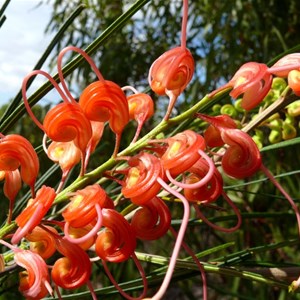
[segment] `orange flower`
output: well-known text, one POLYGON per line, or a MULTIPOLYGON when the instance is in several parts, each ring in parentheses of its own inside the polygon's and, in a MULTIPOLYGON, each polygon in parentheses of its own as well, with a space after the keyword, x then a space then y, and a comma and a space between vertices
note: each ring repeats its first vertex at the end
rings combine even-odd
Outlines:
POLYGON ((277 61, 273 66, 268 69, 268 72, 273 74, 279 77, 287 77, 290 71, 295 70, 300 70, 300 53, 291 53, 284 56, 277 61))
POLYGON ((32 231, 25 236, 25 237, 29 242, 30 240, 30 250, 40 255, 43 259, 47 259, 53 255, 56 250, 55 245, 55 239, 53 235, 49 231, 57 235, 58 233, 56 229, 52 227, 48 226, 44 226, 44 228, 37 226, 32 230, 32 231), (46 228, 47 230, 43 229, 46 228))
POLYGON ((10 244, 3 240, 0 240, 1 244, 9 248, 13 251, 15 263, 26 270, 19 273, 20 283, 19 287, 19 291, 23 294, 26 299, 33 300, 38 300, 44 298, 49 292, 53 297, 53 291, 50 285, 49 281, 49 277, 48 268, 45 262, 38 254, 31 251, 27 250, 20 249, 10 244))
POLYGON ((133 203, 140 205, 142 205, 148 201, 155 197, 161 188, 161 185, 157 182, 157 178, 164 177, 164 172, 160 160, 155 156, 146 152, 142 152, 134 156, 129 159, 128 163, 130 167, 127 174, 124 184, 122 188, 122 192, 125 197, 130 198, 133 203))
POLYGON ((293 70, 289 72, 288 77, 288 84, 289 86, 297 96, 300 96, 300 71, 298 70, 293 70))
POLYGON ((204 138, 200 135, 191 130, 186 130, 183 132, 179 133, 174 136, 161 140, 157 140, 157 142, 165 142, 168 144, 168 148, 162 156, 161 161, 164 169, 169 171, 172 176, 176 176, 180 174, 190 168, 201 156, 198 150, 204 150, 206 146, 204 138))
POLYGON ((40 223, 42 219, 48 211, 52 204, 56 196, 54 189, 46 186, 42 186, 42 188, 38 191, 35 199, 32 199, 28 202, 28 206, 24 209, 16 219, 16 222, 19 227, 13 236, 11 240, 13 244, 18 243, 23 237, 29 233, 40 223))
POLYGON ((150 68, 148 78, 149 84, 153 91, 159 95, 169 95, 170 100, 167 112, 164 118, 167 120, 178 97, 186 87, 191 80, 194 72, 194 60, 189 50, 184 47, 180 46, 172 49, 166 52, 154 61, 150 68))
POLYGON ((197 114, 197 116, 204 120, 208 122, 213 126, 219 131, 221 140, 226 144, 231 147, 227 148, 222 158, 222 165, 223 169, 226 174, 235 178, 244 178, 252 175, 261 168, 262 162, 260 152, 257 146, 252 138, 246 133, 238 129, 233 128, 234 120, 230 121, 231 118, 227 115, 220 116, 216 117, 207 116, 202 114, 197 114))
POLYGON ((56 249, 64 256, 58 259, 54 264, 51 272, 51 276, 56 285, 65 289, 74 289, 80 287, 88 282, 89 278, 91 274, 91 263, 88 254, 82 249, 78 245, 74 244, 59 236, 55 240, 56 249))
POLYGON ((103 219, 103 226, 106 228, 100 232, 96 240, 95 245, 95 250, 98 256, 105 261, 114 262, 121 262, 128 259, 133 253, 136 247, 136 238, 134 233, 130 225, 126 219, 122 215, 116 211, 112 209, 102 209, 103 219))
POLYGON ((254 108, 261 103, 261 102, 270 90, 272 83, 272 75, 268 72, 268 68, 265 64, 253 62, 248 62, 241 66, 229 82, 209 94, 209 97, 212 97, 218 92, 228 88, 232 88, 232 91, 230 92, 230 96, 236 99, 243 94, 243 97, 241 103, 241 107, 246 110, 250 110, 254 108))
POLYGON ((171 214, 169 209, 165 202, 158 197, 154 197, 143 205, 141 209, 137 210, 133 216, 131 221, 131 225, 136 235, 139 239, 146 240, 154 240, 158 239, 164 235, 169 230, 171 223, 171 214))
POLYGON ((125 126, 126 126, 129 121, 129 116, 128 103, 125 95, 121 88, 116 84, 114 82, 106 80, 102 80, 90 84, 82 93, 79 100, 79 104, 87 118, 92 121, 103 122, 109 121, 109 125, 111 129, 116 135, 116 144, 113 155, 115 156, 118 152, 121 135, 125 126))
POLYGON ((204 133, 204 138, 208 147, 220 147, 224 145, 224 142, 221 137, 221 133, 219 129, 221 127, 234 129, 238 127, 235 121, 228 115, 221 115, 212 117, 210 116, 199 113, 196 113, 195 116, 200 118, 209 123, 210 124, 204 133))
POLYGON ((7 171, 16 171, 20 166, 20 171, 21 177, 24 182, 30 186, 33 198, 35 195, 34 187, 39 170, 39 162, 38 157, 33 147, 28 140, 21 136, 16 134, 12 134, 6 136, 0 135, 0 170, 7 171))
POLYGON ((69 99, 63 92, 56 82, 48 73, 41 70, 34 70, 25 77, 22 84, 22 93, 26 109, 31 118, 42 131, 55 142, 67 142, 74 141, 74 144, 81 150, 82 158, 81 175, 83 175, 85 171, 86 149, 89 142, 92 136, 92 130, 91 125, 78 104, 73 98, 69 99), (28 102, 26 93, 27 83, 30 78, 35 75, 39 75, 39 74, 43 75, 51 82, 62 98, 64 102, 57 105, 50 110, 46 115, 44 119, 43 126, 40 122, 34 115, 28 102))
POLYGON ((259 170, 262 164, 260 152, 257 146, 252 138, 246 133, 240 130, 236 129, 229 129, 222 131, 222 138, 225 143, 230 146, 226 151, 222 159, 222 168, 226 174, 235 178, 243 178, 251 176, 259 170))
POLYGON ((69 142, 52 142, 47 149, 45 143, 44 145, 44 149, 50 159, 55 162, 59 164, 62 171, 62 176, 61 183, 58 189, 57 190, 59 191, 61 186, 62 186, 66 179, 69 173, 75 165, 79 162, 81 157, 81 153, 80 149, 76 146, 75 145, 73 141, 69 142))
POLYGON ((57 142, 69 142, 74 141, 74 143, 81 151, 85 158, 86 149, 89 142, 92 136, 92 130, 91 125, 89 121, 85 116, 83 112, 78 105, 69 103, 60 103, 50 110, 47 114, 44 120, 44 130, 48 137, 57 142))
MULTIPOLYGON (((207 183, 200 187, 191 189, 187 188, 184 189, 184 195, 187 200, 194 202, 209 203, 214 201, 222 194, 223 188, 223 180, 221 175, 217 168, 214 168, 214 173, 210 180, 207 183)), ((207 163, 204 159, 201 158, 188 170, 189 174, 184 179, 185 183, 192 184, 197 182, 201 180, 208 172, 209 167, 207 163)))
POLYGON ((28 250, 20 250, 15 252, 15 262, 20 266, 27 270, 19 273, 20 281, 19 289, 22 294, 28 299, 33 300, 37 300, 45 297, 49 292, 52 293, 52 290, 49 283, 49 275, 47 266, 43 259, 37 254, 28 250))
POLYGON ((22 185, 20 173, 18 169, 17 169, 13 171, 0 171, 0 180, 1 180, 5 179, 4 186, 4 193, 5 195, 9 200, 10 201, 8 218, 7 222, 10 223, 12 218, 12 214, 14 205, 15 199, 18 193, 21 188, 21 183, 22 185))
POLYGON ((153 116, 154 112, 154 104, 152 99, 149 95, 142 93, 141 93, 136 92, 136 93, 131 95, 127 97, 129 108, 129 115, 131 120, 135 119, 137 121, 138 125, 135 135, 132 141, 133 144, 138 138, 141 131, 142 127, 146 120, 153 116))
POLYGON ((108 198, 105 192, 98 184, 93 184, 95 185, 88 186, 81 190, 76 191, 71 198, 71 202, 64 212, 62 214, 65 220, 64 232, 67 239, 71 242, 80 244, 84 242, 97 234, 102 225, 102 211, 101 211, 103 207, 109 207, 113 206, 111 202, 110 198, 108 198), (69 233, 69 228, 73 228, 73 234, 76 228, 83 228, 90 225, 91 223, 93 226, 92 230, 85 235, 78 238, 73 238, 69 233), (96 224, 93 222, 97 220, 96 224))
POLYGON ((72 194, 71 201, 67 208, 66 208, 62 214, 65 220, 65 221, 69 223, 71 227, 78 228, 86 226, 97 218, 97 212, 95 208, 96 204, 102 208, 106 200, 106 192, 97 184, 96 184, 85 187, 83 190, 79 190, 72 194))

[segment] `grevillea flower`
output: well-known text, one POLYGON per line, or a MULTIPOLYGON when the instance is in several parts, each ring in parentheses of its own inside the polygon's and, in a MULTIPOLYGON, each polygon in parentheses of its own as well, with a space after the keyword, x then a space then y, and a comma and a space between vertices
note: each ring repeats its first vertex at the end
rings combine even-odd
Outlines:
POLYGON ((0 181, 5 179, 3 191, 4 191, 5 196, 9 199, 10 202, 9 207, 9 212, 8 216, 7 223, 11 223, 12 215, 15 199, 22 185, 20 173, 18 169, 17 169, 13 171, 0 171, 0 181))
POLYGON ((256 144, 252 138, 246 133, 241 130, 237 129, 228 128, 226 124, 232 124, 228 121, 231 117, 224 115, 217 117, 219 118, 204 115, 199 113, 197 116, 215 126, 217 130, 219 130, 222 141, 231 147, 227 148, 222 158, 222 168, 226 174, 235 178, 245 178, 251 176, 258 171, 262 164, 260 152, 256 144), (221 122, 223 117, 227 122, 221 122))
POLYGON ((287 77, 290 71, 295 70, 300 70, 300 53, 292 53, 284 56, 276 62, 273 66, 268 69, 268 72, 273 74, 279 77, 287 77))
POLYGON ((56 235, 55 242, 57 251, 61 253, 63 257, 58 259, 54 264, 52 269, 51 274, 52 279, 56 285, 65 289, 73 289, 78 288, 87 283, 90 277, 91 273, 91 263, 88 254, 76 244, 70 242, 64 238, 56 235))
POLYGON ((5 135, 0 134, 0 170, 5 171, 14 171, 20 168, 21 177, 24 182, 29 185, 31 189, 32 197, 35 197, 35 192, 34 187, 39 171, 39 162, 38 157, 33 147, 28 140, 21 136, 16 134, 5 135))
POLYGON ((176 101, 178 97, 186 87, 191 80, 194 72, 195 65, 194 60, 190 52, 186 47, 186 35, 188 12, 188 0, 183 0, 183 7, 182 21, 181 34, 181 43, 180 47, 176 47, 166 52, 156 59, 151 66, 149 71, 148 80, 149 84, 153 91, 159 95, 167 95, 170 99, 167 111, 164 119, 168 120, 176 101))
POLYGON ((122 188, 122 192, 125 197, 130 199, 134 204, 142 205, 148 201, 155 197, 161 188, 161 185, 157 182, 157 178, 161 177, 164 178, 164 172, 160 160, 155 156, 151 154, 145 152, 141 152, 134 156, 129 159, 128 164, 130 167, 128 171, 122 188))
POLYGON ((169 95, 170 100, 167 112, 164 118, 167 120, 178 97, 186 87, 191 80, 194 72, 194 60, 189 50, 184 47, 180 46, 167 51, 155 60, 151 66, 149 72, 148 78, 149 84, 152 90, 159 95, 169 95))
MULTIPOLYGON (((288 85, 293 91, 297 96, 300 96, 300 71, 298 70, 293 70, 289 72, 288 77, 288 85)), ((299 68, 300 70, 300 67, 299 68)))
POLYGON ((49 275, 47 266, 43 259, 37 254, 29 250, 21 250, 19 251, 15 251, 15 256, 14 258, 16 263, 23 268, 27 270, 19 273, 20 280, 19 291, 28 299, 41 299, 45 297, 48 293, 52 291, 49 282, 49 275))
POLYGON ((109 121, 109 125, 111 129, 116 135, 116 146, 114 150, 114 156, 117 154, 121 137, 124 127, 128 124, 129 120, 129 114, 128 103, 125 95, 121 88, 115 83, 111 81, 105 80, 99 80, 89 85, 82 93, 79 100, 79 104, 87 118, 92 121, 103 122, 109 121))
POLYGON ((167 205, 159 197, 155 197, 145 203, 140 209, 136 211, 131 220, 131 225, 137 237, 138 238, 144 240, 156 240, 165 235, 169 229, 171 224, 171 216, 170 211, 167 205))
POLYGON ((87 225, 86 226, 77 228, 73 227, 69 227, 68 232, 68 236, 71 237, 71 241, 72 243, 75 239, 77 245, 84 250, 87 250, 93 246, 96 240, 97 236, 96 234, 92 235, 90 235, 90 233, 93 229, 95 226, 96 222, 94 221, 87 225), (79 239, 82 239, 82 242, 78 242, 79 239))
POLYGON ((213 117, 202 115, 204 114, 196 113, 195 116, 201 118, 206 118, 207 122, 209 120, 210 125, 208 127, 205 131, 203 135, 207 146, 212 147, 220 147, 224 145, 224 141, 222 139, 220 130, 217 128, 221 127, 234 129, 238 127, 237 126, 236 122, 229 116, 225 114, 213 117))
POLYGON ((44 185, 37 193, 35 199, 32 199, 28 202, 28 206, 24 209, 16 219, 16 222, 19 227, 13 236, 11 240, 13 244, 18 243, 22 238, 33 230, 41 221, 50 208, 56 196, 56 194, 53 188, 48 187, 44 185))
POLYGON ((198 150, 204 150, 206 146, 204 138, 200 135, 191 130, 187 130, 182 132, 163 140, 157 140, 157 142, 164 142, 168 144, 168 147, 163 155, 162 154, 161 161, 164 169, 169 171, 172 176, 176 176, 180 174, 190 168, 201 156, 198 150))
POLYGON ((50 110, 47 114, 44 119, 44 130, 48 137, 57 142, 68 142, 73 141, 76 146, 80 149, 83 154, 84 159, 87 146, 92 136, 92 130, 91 125, 89 121, 85 116, 83 112, 78 105, 69 103, 60 103, 50 110))
POLYGON ((86 149, 89 142, 92 136, 92 130, 90 122, 85 115, 76 101, 72 98, 70 99, 65 95, 56 82, 49 74, 41 70, 36 70, 31 72, 24 78, 22 86, 22 93, 25 106, 30 116, 39 128, 44 131, 47 136, 53 141, 58 142, 68 142, 73 141, 76 146, 80 149, 82 156, 82 160, 81 175, 83 175, 85 171, 86 149), (27 83, 30 78, 39 74, 45 76, 52 84, 59 93, 64 101, 61 103, 53 107, 46 115, 44 119, 43 124, 36 118, 31 109, 27 99, 26 90, 27 83))
POLYGON ((146 120, 153 116, 154 112, 154 104, 152 98, 148 95, 144 93, 140 93, 132 87, 130 86, 126 86, 121 89, 124 90, 130 89, 131 90, 135 93, 134 94, 127 96, 127 98, 129 109, 129 117, 131 120, 135 120, 138 124, 138 126, 134 137, 132 141, 132 143, 136 142, 140 134, 142 127, 146 120))
POLYGON ((43 298, 49 293, 53 296, 53 291, 50 285, 49 280, 49 275, 47 266, 45 262, 38 254, 33 252, 29 250, 25 250, 17 248, 2 240, 0 240, 0 243, 6 246, 11 249, 14 253, 14 259, 15 263, 26 270, 19 273, 19 277, 20 281, 19 290, 27 299, 32 300, 38 300, 43 298))
POLYGON ((40 255, 43 259, 47 259, 53 255, 55 253, 56 249, 55 244, 55 240, 54 236, 50 232, 54 233, 54 234, 58 235, 58 234, 57 230, 53 227, 49 226, 45 226, 41 227, 40 226, 36 226, 32 231, 25 236, 25 237, 29 242, 30 240, 30 250, 40 255))
POLYGON ((204 138, 200 135, 191 130, 187 130, 166 139, 158 140, 153 142, 164 142, 168 144, 164 154, 162 155, 160 159, 166 175, 170 182, 179 187, 184 188, 189 186, 190 188, 196 188, 201 186, 207 182, 213 175, 214 164, 209 156, 203 151, 206 146, 204 138), (205 177, 200 181, 190 186, 188 184, 176 181, 173 177, 175 177, 183 173, 189 169, 201 156, 208 162, 209 168, 207 173, 205 177))
POLYGON ((84 189, 75 192, 70 199, 71 201, 67 208, 62 214, 64 218, 65 222, 64 231, 67 239, 74 243, 80 243, 92 236, 96 234, 102 225, 102 215, 101 208, 105 207, 106 203, 110 204, 105 191, 97 184, 96 184, 85 187, 84 189), (97 224, 94 224, 94 228, 86 235, 80 238, 74 239, 69 234, 69 227, 77 228, 81 228, 86 226, 95 220, 97 220, 97 224))
POLYGON ((113 156, 117 155, 120 143, 121 135, 125 126, 126 126, 129 121, 128 103, 125 95, 121 88, 118 85, 111 81, 105 80, 100 72, 97 68, 94 61, 91 58, 84 50, 73 46, 68 46, 61 51, 58 57, 57 64, 58 62, 58 71, 61 82, 65 92, 69 98, 73 98, 66 85, 62 71, 62 59, 66 52, 71 51, 77 52, 85 58, 92 68, 98 78, 98 81, 92 83, 87 87, 85 88, 80 97, 79 104, 85 115, 89 120, 103 123, 108 121, 111 129, 116 135, 116 143, 113 156))
MULTIPOLYGON (((184 195, 188 201, 206 203, 210 203, 216 200, 222 194, 223 188, 223 180, 221 175, 217 168, 214 168, 214 173, 210 180, 205 184, 200 187, 196 188, 184 188, 184 195)), ((204 177, 205 177, 209 170, 208 162, 201 158, 188 170, 189 174, 183 179, 185 183, 191 184, 195 183, 199 181, 204 177)))
MULTIPOLYGON (((102 122, 91 121, 92 133, 92 137, 88 145, 87 152, 87 158, 91 155, 90 154, 94 152, 97 145, 101 139, 102 137, 105 125, 105 124, 106 123, 102 122)), ((86 159, 85 167, 86 166, 87 168, 88 160, 88 159, 86 159)))
POLYGON ((262 164, 260 152, 256 144, 252 138, 246 133, 240 130, 236 129, 228 129, 222 131, 221 135, 223 140, 229 147, 224 154, 222 158, 222 168, 226 174, 235 178, 245 178, 251 176, 259 170, 262 164))
POLYGON ((97 254, 102 260, 112 262, 121 262, 127 260, 133 253, 136 247, 136 237, 133 230, 131 226, 125 218, 118 212, 113 209, 102 209, 103 221, 103 225, 105 228, 99 233, 95 243, 95 250, 97 254))
POLYGON ((241 66, 230 81, 209 94, 209 97, 212 97, 218 92, 228 88, 232 88, 230 95, 232 98, 236 99, 243 94, 241 103, 241 107, 246 110, 250 110, 260 104, 269 91, 271 87, 272 83, 272 75, 267 72, 268 68, 265 64, 253 62, 248 62, 241 66))
POLYGON ((58 163, 62 171, 62 176, 61 183, 57 191, 59 191, 61 186, 62 186, 66 179, 69 173, 76 164, 80 161, 81 157, 81 153, 80 149, 76 146, 75 145, 73 141, 69 142, 52 142, 47 149, 45 143, 44 144, 44 149, 49 158, 56 163, 58 163))

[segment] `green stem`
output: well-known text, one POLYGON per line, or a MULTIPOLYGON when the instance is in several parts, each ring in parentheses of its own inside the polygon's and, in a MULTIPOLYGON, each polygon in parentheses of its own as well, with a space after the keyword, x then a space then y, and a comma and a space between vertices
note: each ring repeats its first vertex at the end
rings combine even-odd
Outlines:
POLYGON ((17 226, 15 223, 16 222, 10 222, 12 223, 8 224, 7 223, 3 226, 0 229, 0 239, 1 239, 14 230, 17 226))
POLYGON ((1 8, 0 9, 0 17, 2 17, 4 13, 4 12, 8 5, 10 1, 11 0, 6 0, 3 4, 1 8))
MULTIPOLYGON (((204 270, 208 273, 212 273, 234 277, 237 277, 253 281, 280 288, 284 289, 288 289, 288 284, 281 282, 271 278, 268 278, 262 275, 257 273, 231 267, 224 267, 207 263, 203 263, 204 270)), ((169 261, 166 257, 155 255, 150 254, 136 253, 138 259, 155 264, 162 265, 165 267, 158 270, 161 271, 167 268, 169 261)), ((181 269, 198 270, 198 266, 193 262, 185 260, 177 260, 176 265, 177 269, 181 269)), ((293 270, 294 273, 294 267, 293 270)))
MULTIPOLYGON (((181 123, 183 121, 193 117, 194 114, 202 108, 206 106, 212 99, 206 96, 188 110, 181 114, 167 121, 163 120, 154 128, 150 132, 133 144, 130 144, 128 147, 118 154, 119 157, 130 155, 139 150, 147 145, 149 139, 152 139, 160 133, 163 132, 169 128, 181 123)), ((66 200, 68 193, 72 192, 96 181, 101 178, 103 172, 110 169, 115 166, 119 162, 115 159, 111 158, 94 170, 77 179, 69 186, 60 193, 56 198, 55 203, 58 203, 62 201, 66 200)))

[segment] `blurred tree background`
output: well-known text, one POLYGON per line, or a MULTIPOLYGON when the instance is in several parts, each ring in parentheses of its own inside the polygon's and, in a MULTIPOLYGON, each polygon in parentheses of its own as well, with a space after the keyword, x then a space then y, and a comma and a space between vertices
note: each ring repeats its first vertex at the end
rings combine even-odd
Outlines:
MULTIPOLYGON (((300 22, 299 18, 300 2, 296 0, 276 0, 270 1, 256 0, 234 0, 224 1, 194 0, 189 3, 189 15, 187 45, 195 58, 196 70, 193 81, 189 86, 184 102, 179 102, 177 107, 182 105, 182 110, 225 81, 229 79, 242 64, 247 61, 256 61, 266 63, 284 51, 300 43, 300 22)), ((148 85, 147 78, 149 68, 154 60, 168 49, 177 46, 180 42, 182 1, 175 0, 171 1, 155 0, 150 2, 141 10, 119 31, 109 40, 104 43, 93 56, 105 78, 116 82, 122 86, 129 84, 145 90, 148 85)), ((57 55, 62 48, 68 45, 75 45, 82 48, 87 46, 134 2, 126 0, 102 0, 64 1, 56 0, 53 4, 52 18, 46 29, 46 33, 56 32, 63 22, 80 3, 84 3, 88 7, 67 30, 63 39, 57 44, 56 51, 52 51, 52 65, 55 65, 57 55)), ((89 66, 86 65, 73 74, 82 89, 92 80, 94 76, 89 66)))

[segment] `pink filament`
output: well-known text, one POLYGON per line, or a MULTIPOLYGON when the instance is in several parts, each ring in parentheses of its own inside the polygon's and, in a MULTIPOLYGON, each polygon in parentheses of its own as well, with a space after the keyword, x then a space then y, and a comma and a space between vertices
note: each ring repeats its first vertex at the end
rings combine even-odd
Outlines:
POLYGON ((287 64, 286 66, 282 65, 284 66, 276 66, 268 68, 267 71, 269 73, 274 73, 286 71, 286 72, 294 70, 298 70, 300 67, 300 63, 297 63, 293 64, 287 64))
POLYGON ((181 36, 181 46, 182 48, 186 48, 186 38, 187 32, 186 34, 187 28, 188 10, 188 0, 184 0, 183 3, 183 14, 182 19, 181 36))
POLYGON ((121 287, 118 284, 109 270, 106 261, 102 260, 103 267, 106 273, 110 280, 116 288, 121 295, 125 298, 131 300, 139 300, 143 299, 147 292, 148 283, 147 282, 145 273, 143 268, 139 261, 134 253, 132 254, 132 258, 135 263, 142 278, 143 282, 144 289, 142 293, 139 297, 136 298, 132 297, 123 291, 121 287))
POLYGON ((213 175, 214 175, 215 167, 215 166, 212 160, 203 150, 199 149, 198 151, 201 156, 207 161, 209 167, 209 171, 207 173, 202 179, 197 182, 190 184, 188 184, 176 181, 171 175, 169 170, 166 170, 166 175, 170 182, 179 187, 185 189, 194 189, 199 188, 209 182, 213 175))
MULTIPOLYGON (((197 265, 201 274, 203 288, 202 293, 203 291, 203 300, 207 300, 207 282, 204 268, 203 267, 203 266, 190 247, 184 242, 182 242, 182 246, 188 254, 192 257, 194 261, 197 265)), ((172 226, 171 228, 170 226, 170 230, 173 235, 177 238, 177 233, 172 226)))
POLYGON ((71 94, 67 86, 63 75, 62 68, 62 59, 66 52, 70 51, 74 51, 78 53, 83 56, 90 65, 95 73, 99 80, 100 81, 104 81, 104 79, 102 75, 96 66, 95 63, 87 53, 83 50, 74 46, 68 46, 63 49, 59 54, 57 60, 57 65, 58 73, 61 83, 66 94, 69 98, 70 103, 71 102, 76 103, 75 99, 74 98, 71 94))
POLYGON ((91 230, 85 235, 79 238, 72 238, 69 233, 69 222, 66 222, 64 227, 64 231, 65 237, 68 241, 75 244, 79 244, 84 242, 88 240, 90 238, 96 235, 99 229, 101 228, 102 224, 102 215, 101 208, 99 204, 96 204, 95 206, 95 210, 96 208, 98 219, 97 217, 97 222, 93 228, 92 230, 91 230))
POLYGON ((32 226, 36 221, 35 219, 39 217, 44 208, 44 205, 42 204, 38 204, 35 211, 28 221, 27 222, 24 227, 19 227, 13 236, 11 240, 12 244, 17 244, 29 231, 33 229, 32 226))
POLYGON ((162 178, 158 177, 157 180, 159 183, 164 189, 178 198, 182 201, 184 208, 184 212, 181 225, 178 234, 172 254, 170 260, 169 266, 164 278, 163 282, 156 294, 150 299, 154 300, 158 300, 162 298, 166 291, 171 280, 173 272, 175 268, 176 262, 184 237, 188 222, 190 214, 190 207, 188 202, 185 197, 181 194, 174 190, 166 184, 162 178))
POLYGON ((298 207, 290 196, 283 188, 279 183, 274 177, 270 171, 262 164, 261 164, 260 168, 269 179, 288 201, 292 207, 295 213, 297 220, 298 228, 298 232, 300 236, 300 215, 298 207))
POLYGON ((230 233, 235 231, 240 228, 242 222, 242 218, 239 210, 229 197, 227 195, 223 190, 222 195, 230 206, 232 207, 237 217, 237 224, 233 227, 229 228, 225 228, 212 223, 206 218, 200 210, 199 206, 195 204, 194 207, 197 213, 198 217, 199 217, 208 225, 214 229, 217 230, 224 232, 230 233))
POLYGON ((33 113, 29 104, 26 92, 27 83, 30 78, 35 75, 43 75, 48 79, 58 92, 65 103, 69 102, 68 98, 66 96, 56 82, 47 72, 40 70, 35 70, 31 72, 24 78, 22 85, 22 94, 24 102, 25 107, 28 113, 31 118, 39 128, 45 132, 44 126, 43 126, 33 113))

